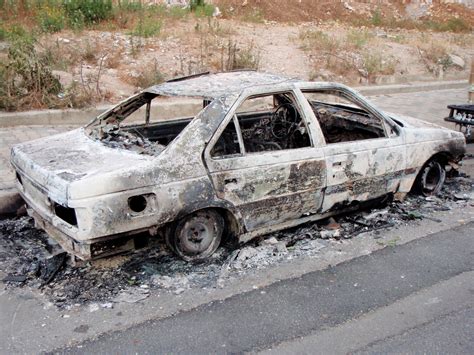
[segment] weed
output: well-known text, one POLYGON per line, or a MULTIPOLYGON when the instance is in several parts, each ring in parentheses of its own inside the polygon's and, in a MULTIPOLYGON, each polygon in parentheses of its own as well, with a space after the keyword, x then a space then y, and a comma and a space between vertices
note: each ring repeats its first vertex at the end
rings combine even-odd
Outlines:
POLYGON ((130 77, 130 83, 135 86, 143 89, 160 83, 164 81, 164 76, 160 70, 158 64, 156 58, 152 64, 144 65, 137 75, 130 77))
POLYGON ((373 38, 373 34, 366 30, 357 30, 353 29, 347 34, 346 39, 346 41, 352 46, 357 49, 361 49, 363 47, 373 38))
POLYGON ((397 244, 401 239, 400 237, 396 237, 392 239, 387 241, 379 240, 376 243, 379 245, 384 246, 393 247, 397 246, 397 244))
POLYGON ((111 54, 110 54, 107 56, 105 64, 107 68, 111 68, 112 69, 117 68, 120 66, 122 55, 122 51, 120 50, 118 50, 111 54))
POLYGON ((177 19, 181 19, 185 17, 189 14, 189 9, 185 7, 175 6, 173 6, 169 8, 168 12, 170 17, 177 19))
POLYGON ((143 5, 141 1, 131 0, 119 0, 117 6, 120 11, 134 12, 143 11, 144 6, 143 5))
POLYGON ((140 52, 143 46, 142 38, 139 36, 137 36, 131 35, 129 39, 130 43, 130 49, 131 47, 130 54, 132 55, 135 59, 140 52))
POLYGON ((382 20, 382 15, 380 9, 376 9, 376 10, 372 12, 371 19, 371 24, 374 26, 378 26, 382 25, 383 19, 382 20))
POLYGON ((460 18, 456 18, 452 17, 445 22, 440 23, 432 20, 428 20, 422 23, 424 27, 435 31, 442 32, 454 32, 458 33, 465 32, 470 32, 472 28, 464 19, 460 18))
POLYGON ((220 70, 224 71, 228 71, 240 69, 249 69, 258 70, 260 63, 260 52, 252 41, 247 47, 240 48, 236 42, 229 40, 226 45, 221 46, 221 66, 220 70))
POLYGON ((263 23, 264 21, 264 15, 261 9, 257 8, 252 8, 250 11, 246 12, 244 16, 243 15, 242 20, 246 22, 257 23, 263 23))
POLYGON ((88 40, 85 41, 85 45, 81 50, 81 60, 92 64, 93 63, 96 61, 96 49, 92 47, 90 41, 88 40))
POLYGON ((8 62, 0 64, 0 109, 9 110, 14 110, 30 108, 50 107, 54 107, 57 100, 57 95, 61 92, 62 87, 57 77, 53 75, 47 57, 41 56, 35 49, 34 42, 22 38, 18 38, 11 42, 8 53, 8 62))
POLYGON ((34 33, 28 31, 23 27, 17 24, 15 24, 8 27, 0 27, 4 30, 1 31, 3 34, 5 40, 12 41, 22 40, 23 41, 34 42, 36 39, 34 33))
POLYGON ((391 58, 386 58, 382 53, 378 52, 367 51, 362 54, 362 62, 363 68, 367 74, 367 78, 370 82, 374 82, 377 75, 390 75, 394 74, 396 62, 391 58))
POLYGON ((305 50, 321 50, 329 53, 333 53, 337 51, 340 46, 340 42, 334 37, 330 36, 323 32, 318 30, 314 30, 310 29, 310 30, 301 31, 299 34, 299 38, 302 43, 302 48, 305 50))
POLYGON ((154 18, 145 17, 143 14, 139 18, 138 23, 134 29, 130 34, 134 36, 142 37, 146 38, 153 37, 159 34, 161 30, 162 26, 162 21, 154 18))

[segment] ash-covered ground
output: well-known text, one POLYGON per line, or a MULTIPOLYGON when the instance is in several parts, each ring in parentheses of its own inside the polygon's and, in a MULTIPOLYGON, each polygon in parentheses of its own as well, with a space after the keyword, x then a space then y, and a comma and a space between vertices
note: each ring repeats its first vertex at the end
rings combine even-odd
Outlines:
POLYGON ((51 241, 45 233, 35 228, 30 217, 21 217, 0 221, 0 268, 6 276, 3 281, 8 288, 28 288, 37 290, 58 307, 87 304, 91 307, 112 307, 114 302, 136 302, 145 298, 156 288, 179 294, 193 288, 221 288, 231 279, 241 277, 258 269, 279 263, 287 263, 294 259, 306 257, 318 257, 322 249, 333 243, 343 243, 350 238, 380 238, 387 228, 395 228, 424 218, 437 221, 436 213, 474 204, 474 180, 462 176, 449 179, 438 197, 425 197, 410 195, 402 203, 392 202, 373 208, 271 234, 256 239, 238 248, 223 245, 211 259, 198 263, 189 263, 174 257, 161 241, 156 241, 153 246, 127 254, 93 262, 81 267, 70 266, 57 244, 51 241))

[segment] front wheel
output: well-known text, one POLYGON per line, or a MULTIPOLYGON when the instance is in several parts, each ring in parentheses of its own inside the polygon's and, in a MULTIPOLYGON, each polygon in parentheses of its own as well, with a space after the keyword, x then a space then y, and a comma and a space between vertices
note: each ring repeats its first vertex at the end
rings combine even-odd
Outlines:
POLYGON ((416 185, 419 192, 425 196, 431 196, 435 195, 439 193, 445 181, 446 172, 442 165, 436 160, 431 160, 423 167, 417 179, 416 185))
POLYGON ((213 254, 217 249, 221 241, 224 228, 224 219, 219 213, 213 210, 202 210, 191 214, 181 219, 169 227, 166 233, 166 243, 175 253, 183 259, 189 261, 204 259, 213 254))

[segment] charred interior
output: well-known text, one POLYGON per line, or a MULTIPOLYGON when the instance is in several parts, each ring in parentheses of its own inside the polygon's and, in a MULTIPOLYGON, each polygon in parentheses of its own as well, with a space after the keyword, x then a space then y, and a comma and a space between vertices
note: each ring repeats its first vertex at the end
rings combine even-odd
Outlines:
POLYGON ((324 136, 328 144, 335 143, 361 140, 384 137, 384 130, 379 122, 364 111, 357 108, 350 108, 338 105, 334 105, 314 101, 310 103, 317 118, 324 136))
MULTIPOLYGON (((291 91, 247 98, 240 106, 220 137, 211 154, 215 157, 225 157, 239 154, 302 148, 312 146, 305 121, 291 91)), ((143 154, 159 155, 170 142, 174 140, 192 120, 194 116, 185 118, 160 120, 151 111, 151 102, 159 96, 153 93, 145 92, 130 100, 123 103, 100 119, 99 124, 93 125, 90 135, 94 138, 113 148, 124 148, 143 154), (142 118, 140 123, 128 122, 129 116, 142 118)), ((382 123, 365 110, 356 106, 335 91, 304 93, 320 125, 323 134, 328 144, 386 137, 382 123)), ((209 104, 209 100, 202 100, 199 109, 209 104)))
POLYGON ((239 132, 241 135, 243 144, 247 153, 301 148, 311 146, 311 142, 306 127, 306 125, 298 109, 293 97, 291 93, 280 93, 263 97, 255 97, 247 99, 241 106, 241 110, 237 110, 233 120, 230 121, 211 152, 212 156, 230 156, 242 153, 239 142, 239 132))
POLYGON ((106 145, 113 148, 119 148, 128 149, 143 154, 147 154, 156 155, 161 153, 169 143, 175 139, 180 133, 191 121, 193 117, 184 118, 172 120, 161 120, 153 115, 151 111, 151 101, 159 96, 158 95, 146 92, 141 94, 133 99, 125 102, 107 114, 94 124, 90 125, 90 136, 95 139, 99 140, 106 145), (134 118, 141 118, 141 123, 135 123, 123 122, 133 115, 137 116, 134 118))

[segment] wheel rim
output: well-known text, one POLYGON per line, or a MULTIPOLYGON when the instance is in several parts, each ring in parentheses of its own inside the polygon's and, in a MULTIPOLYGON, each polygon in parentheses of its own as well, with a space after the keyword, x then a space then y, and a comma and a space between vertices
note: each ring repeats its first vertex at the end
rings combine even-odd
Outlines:
POLYGON ((211 219, 200 218, 196 217, 186 222, 181 231, 178 238, 178 247, 182 253, 189 255, 198 255, 203 253, 212 247, 213 243, 215 240, 215 229, 214 224, 211 219))
POLYGON ((424 195, 430 195, 438 193, 441 188, 444 181, 444 171, 440 164, 436 162, 431 162, 426 168, 423 175, 422 182, 422 191, 424 195))

